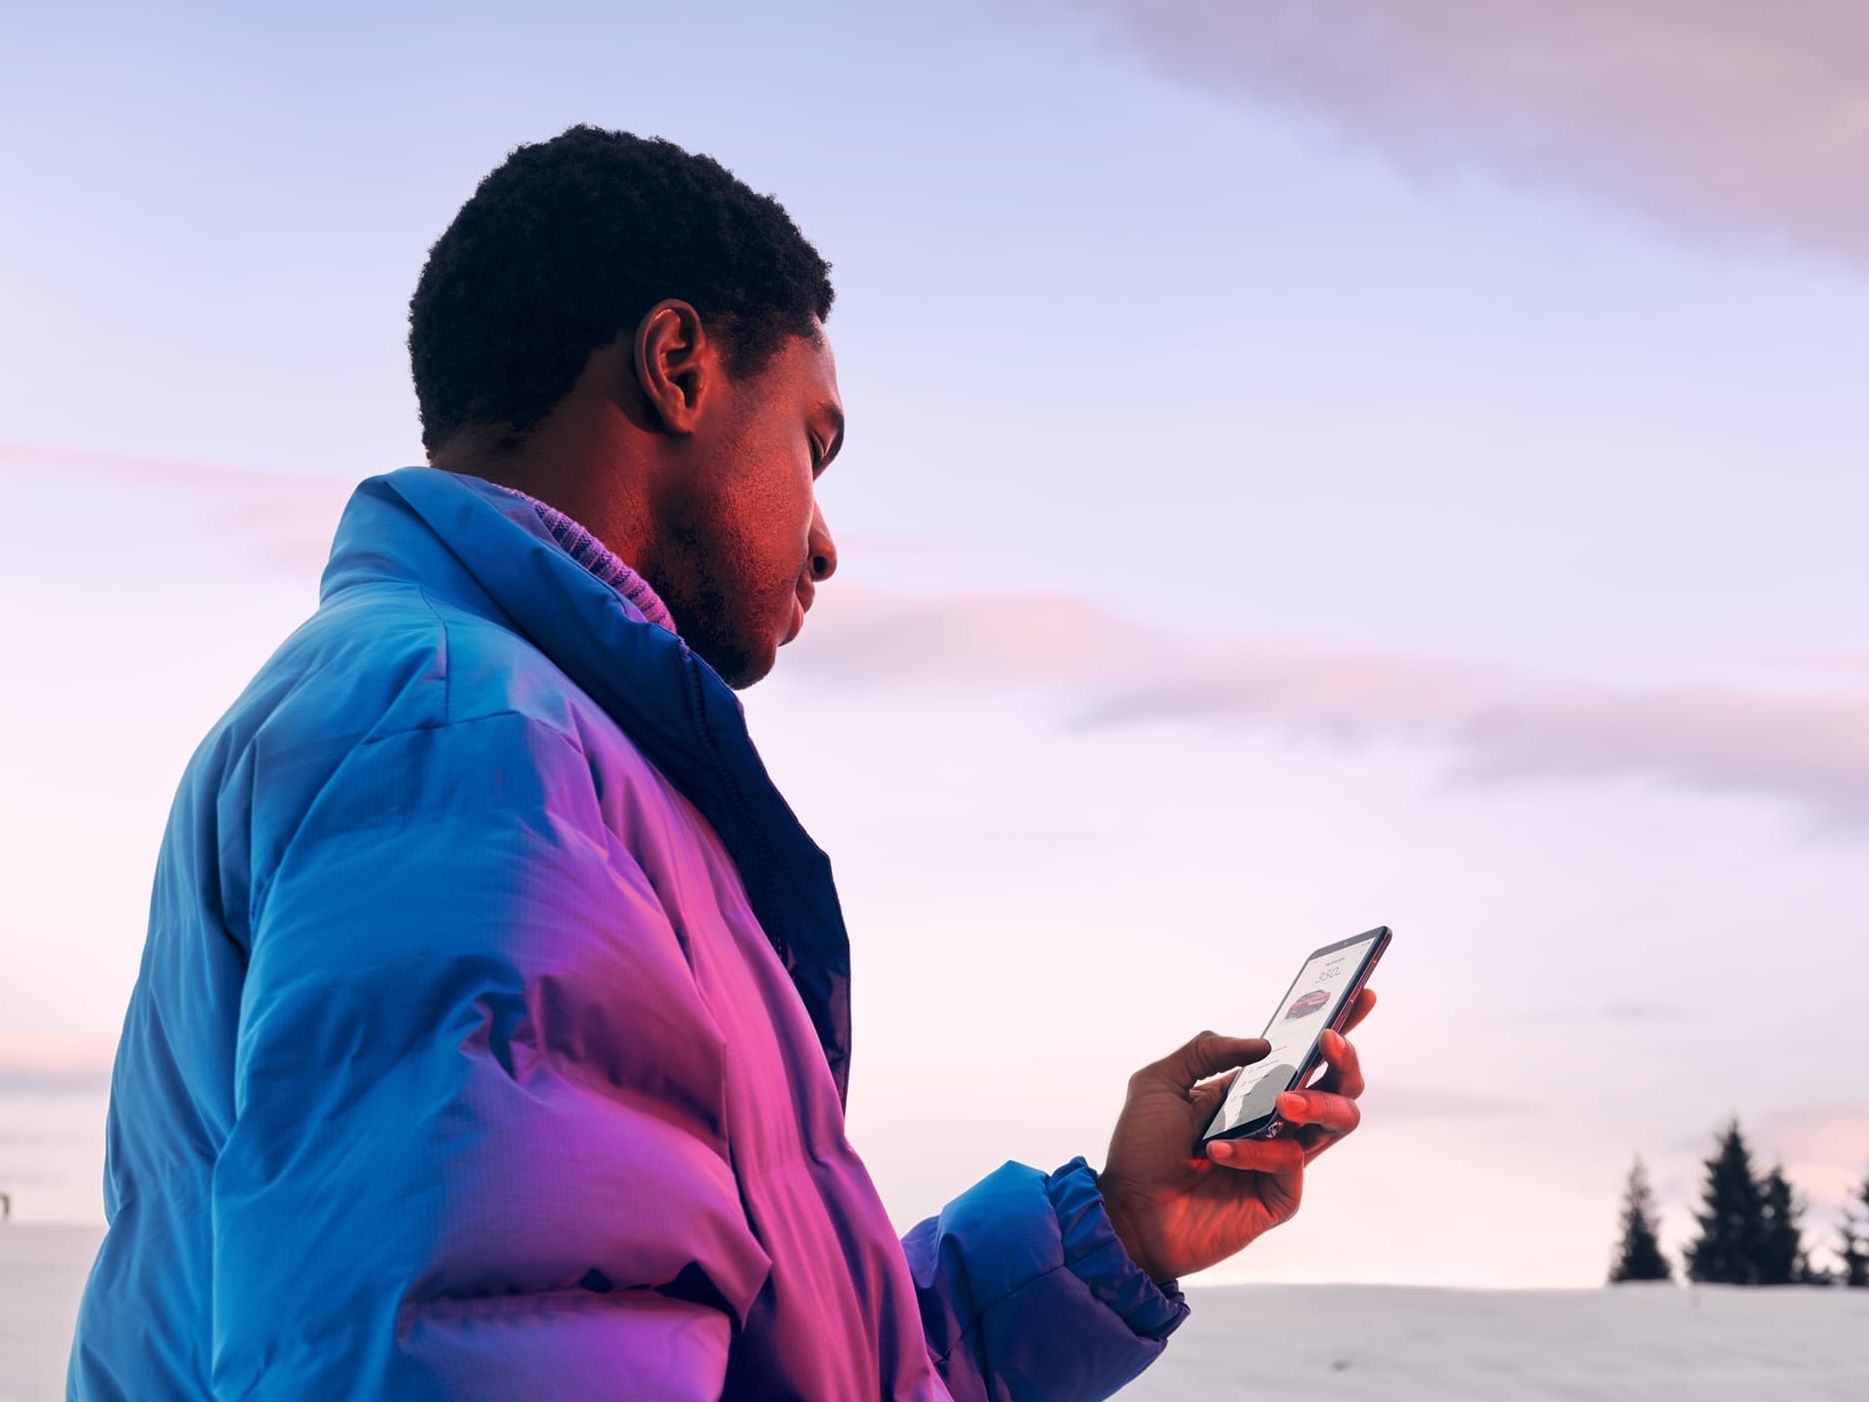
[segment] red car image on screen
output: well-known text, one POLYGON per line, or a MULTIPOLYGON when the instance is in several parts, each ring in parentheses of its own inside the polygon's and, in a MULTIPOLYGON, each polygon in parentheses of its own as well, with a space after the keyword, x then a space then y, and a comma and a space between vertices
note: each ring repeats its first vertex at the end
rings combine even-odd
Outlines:
POLYGON ((1287 1020, 1299 1018, 1312 1014, 1329 1002, 1329 991, 1319 989, 1305 993, 1293 1002, 1285 1015, 1287 1020))

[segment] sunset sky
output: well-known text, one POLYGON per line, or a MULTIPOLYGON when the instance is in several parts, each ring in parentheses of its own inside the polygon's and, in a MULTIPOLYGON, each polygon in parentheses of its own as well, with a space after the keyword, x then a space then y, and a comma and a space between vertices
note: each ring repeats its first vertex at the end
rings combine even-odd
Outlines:
POLYGON ((422 459, 404 344, 408 299, 428 245, 507 150, 581 121, 671 138, 778 198, 833 267, 832 337, 849 442, 818 488, 841 563, 771 678, 741 695, 767 767, 834 865, 853 942, 855 1031, 849 1131, 903 1228, 1004 1161, 1101 1160, 1128 1073, 1205 1027, 1254 1036, 1308 950, 1383 922, 1397 931, 1358 1043, 1369 1079, 1363 1128, 1313 1167, 1299 1217, 1211 1273, 1214 1279, 1588 1286, 1606 1270, 1628 1164, 1644 1155, 1677 1253, 1716 1128, 1737 1113, 1763 1163, 1783 1160, 1821 1244, 1869 1163, 1869 552, 1869 13, 1851 0, 1528 3, 974 3, 673 8, 484 6, 62 7, 0 20, 0 456, 10 752, 0 823, 0 1182, 21 1221, 99 1222, 108 1067, 140 954, 156 847, 194 745, 311 608, 337 514, 358 479, 422 459))

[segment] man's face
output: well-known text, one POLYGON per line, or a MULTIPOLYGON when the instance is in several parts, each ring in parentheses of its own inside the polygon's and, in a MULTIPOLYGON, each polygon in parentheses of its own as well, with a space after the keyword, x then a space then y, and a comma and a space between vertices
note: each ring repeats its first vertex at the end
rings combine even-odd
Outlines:
POLYGON ((654 582, 686 642, 736 690, 751 686, 772 671, 777 649, 796 635, 816 585, 836 569, 835 547, 815 497, 815 476, 841 446, 843 413, 831 347, 818 324, 818 344, 804 337, 788 337, 764 371, 746 382, 718 373, 711 402, 677 473, 664 479, 666 494, 657 511, 661 524, 660 575, 654 582))

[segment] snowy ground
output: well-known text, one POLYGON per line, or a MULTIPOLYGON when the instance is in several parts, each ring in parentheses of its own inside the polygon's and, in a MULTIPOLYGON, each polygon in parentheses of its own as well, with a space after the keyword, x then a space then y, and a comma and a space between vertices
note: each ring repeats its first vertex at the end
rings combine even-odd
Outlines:
POLYGON ((64 1396, 64 1374, 78 1304, 95 1251, 102 1238, 102 1229, 0 1224, 0 1402, 54 1402, 64 1396))
POLYGON ((1160 1360, 1122 1395, 1125 1401, 1253 1398, 1257 1402, 1373 1402, 1378 1399, 1490 1402, 1763 1402, 1821 1402, 1869 1399, 1869 1289, 1677 1287, 1664 1284, 1576 1290, 1462 1290, 1403 1286, 1297 1285, 1189 1288, 1192 1312, 1160 1360))
MULTIPOLYGON (((1650 1286, 1592 1290, 1469 1291, 1405 1286, 1196 1286, 1189 1291, 1193 1312, 1161 1360, 1122 1395, 1125 1401, 1250 1398, 1257 1402, 1425 1402, 1649 1402, 1756 1402, 1762 1398, 1807 1402, 1869 1399, 1869 1292, 1799 1288, 1755 1290, 1650 1286)), ((76 1305, 100 1234, 87 1228, 0 1226, 0 1402, 50 1402, 60 1397, 76 1305)))

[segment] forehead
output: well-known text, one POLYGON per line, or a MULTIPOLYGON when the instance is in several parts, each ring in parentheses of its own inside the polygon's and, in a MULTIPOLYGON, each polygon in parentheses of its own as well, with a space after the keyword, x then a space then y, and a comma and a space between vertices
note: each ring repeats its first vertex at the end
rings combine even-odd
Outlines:
POLYGON ((840 407, 834 355, 829 338, 821 322, 813 318, 815 337, 789 337, 783 354, 791 358, 793 376, 811 403, 825 402, 840 407))
POLYGON ((841 432, 843 409, 837 385, 834 354, 821 322, 814 317, 811 323, 817 335, 786 335, 769 362, 744 388, 747 392, 744 407, 747 412, 761 415, 777 412, 789 417, 800 413, 812 422, 825 421, 841 432))

